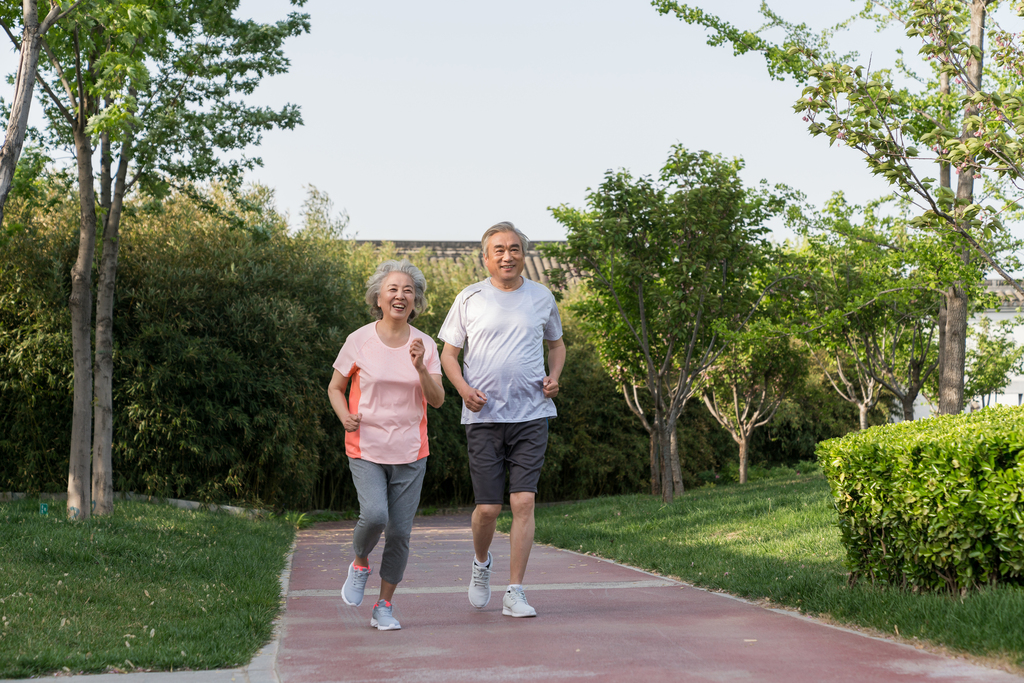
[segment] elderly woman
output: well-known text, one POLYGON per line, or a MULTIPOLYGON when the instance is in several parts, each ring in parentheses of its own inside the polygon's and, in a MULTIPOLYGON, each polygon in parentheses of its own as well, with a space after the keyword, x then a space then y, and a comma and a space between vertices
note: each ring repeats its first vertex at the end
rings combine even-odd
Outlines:
POLYGON ((350 333, 336 360, 327 395, 346 432, 346 451, 361 510, 353 538, 354 556, 341 595, 346 604, 357 606, 362 602, 365 585, 371 571, 368 557, 384 531, 385 543, 379 573, 381 580, 379 599, 374 606, 370 625, 382 631, 402 628, 392 612, 391 599, 407 565, 412 524, 418 504, 428 456, 426 405, 440 407, 444 399, 439 358, 435 341, 409 324, 426 306, 426 282, 422 272, 407 260, 383 262, 367 282, 366 300, 377 320, 350 333))

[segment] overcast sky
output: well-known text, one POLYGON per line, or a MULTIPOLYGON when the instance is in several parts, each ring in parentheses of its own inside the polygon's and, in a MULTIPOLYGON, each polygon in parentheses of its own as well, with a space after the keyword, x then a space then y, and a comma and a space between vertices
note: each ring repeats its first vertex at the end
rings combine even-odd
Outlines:
MULTIPOLYGON (((487 225, 511 219, 533 239, 563 239, 565 233, 547 209, 562 204, 583 206, 588 187, 597 187, 607 169, 626 168, 637 174, 657 173, 675 143, 746 160, 745 181, 784 182, 803 190, 818 205, 838 188, 859 202, 884 194, 887 185, 870 177, 855 154, 810 137, 792 105, 799 93, 795 84, 769 81, 760 55, 733 57, 731 49, 708 47, 702 31, 656 12, 646 0, 467 0, 364 2, 309 0, 303 9, 311 15, 312 33, 290 41, 291 74, 268 81, 259 92, 260 102, 300 104, 306 124, 298 131, 268 133, 262 144, 263 167, 253 177, 275 189, 281 207, 297 222, 307 183, 326 191, 351 216, 350 230, 363 240, 476 240, 487 225)), ((787 0, 775 4, 780 12, 819 27, 853 13, 856 3, 837 0, 809 12, 806 1, 787 0)), ((741 27, 758 26, 757 0, 710 3, 741 27)), ((243 0, 242 11, 268 21, 287 11, 285 0, 243 0)), ((866 30, 860 40, 877 40, 866 30)))
MULTIPOLYGON (((279 208, 297 225, 307 184, 324 191, 351 216, 350 232, 360 239, 429 240, 475 240, 492 223, 510 219, 533 239, 562 239, 565 233, 547 209, 560 203, 583 206, 587 189, 599 185, 607 169, 627 168, 636 175, 657 173, 674 143, 746 159, 745 181, 790 184, 819 206, 834 190, 844 190, 854 202, 885 194, 889 186, 869 175, 858 153, 810 136, 792 105, 799 93, 794 83, 769 81, 760 55, 733 57, 731 49, 707 47, 703 30, 657 13, 646 0, 465 0, 362 2, 347 0, 310 0, 303 9, 311 15, 312 32, 286 44, 293 65, 288 75, 266 80, 254 100, 263 104, 298 103, 306 125, 296 130, 267 133, 259 151, 265 163, 251 178, 275 189, 279 208)), ((772 5, 782 16, 820 28, 855 12, 860 1, 775 0, 772 5)), ((878 66, 892 65, 888 41, 866 28, 844 40, 878 66)), ((742 27, 757 27, 759 0, 700 1, 742 27)), ((282 18, 291 8, 287 0, 242 0, 240 14, 266 21, 282 18)), ((0 66, 5 74, 14 70, 14 53, 0 50, 0 66)))
MULTIPOLYGON (((587 189, 599 185, 607 169, 627 168, 637 175, 657 173, 674 143, 746 159, 745 180, 790 183, 819 204, 838 188, 860 201, 886 192, 885 184, 872 180, 853 151, 829 149, 826 140, 812 139, 791 107, 798 94, 795 84, 769 81, 761 56, 733 57, 730 49, 707 47, 701 30, 657 13, 646 0, 467 0, 367 2, 309 0, 312 34, 292 40, 287 49, 293 65, 290 75, 269 80, 258 95, 265 103, 295 102, 302 107, 305 124, 300 131, 267 134, 263 146, 264 167, 253 176, 276 190, 279 204, 297 221, 307 183, 319 187, 351 215, 351 229, 361 239, 474 240, 495 221, 512 220, 534 239, 564 239, 564 231, 547 209, 563 203, 583 206, 587 189)), ((831 11, 807 13, 808 2, 788 0, 777 4, 780 12, 821 26, 855 11, 855 3, 836 0, 831 11)), ((756 26, 758 0, 729 0, 728 17, 739 25, 756 26)), ((284 12, 284 0, 242 0, 242 10, 267 21, 284 12)))

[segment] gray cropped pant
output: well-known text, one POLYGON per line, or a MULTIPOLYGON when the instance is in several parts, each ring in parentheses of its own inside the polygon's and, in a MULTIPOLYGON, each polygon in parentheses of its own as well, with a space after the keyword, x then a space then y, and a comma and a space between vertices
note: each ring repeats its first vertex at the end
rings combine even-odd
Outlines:
POLYGON ((353 547, 357 557, 368 557, 377 544, 383 531, 386 538, 378 576, 388 582, 396 585, 402 581, 409 554, 409 542, 413 521, 419 502, 421 489, 426 467, 426 458, 408 464, 396 465, 383 465, 360 459, 350 458, 348 462, 358 497, 360 508, 359 518, 354 530, 353 547))

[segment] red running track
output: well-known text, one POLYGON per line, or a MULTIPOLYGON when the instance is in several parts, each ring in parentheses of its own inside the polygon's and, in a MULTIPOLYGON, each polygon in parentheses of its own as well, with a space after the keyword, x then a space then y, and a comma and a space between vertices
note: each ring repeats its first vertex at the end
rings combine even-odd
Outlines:
MULTIPOLYGON (((276 666, 281 683, 322 683, 393 680, 414 683, 525 681, 657 681, 844 682, 922 682, 1021 683, 1024 678, 898 643, 824 625, 792 613, 769 609, 599 559, 545 546, 534 546, 524 585, 530 602, 538 611, 537 618, 515 619, 501 615, 501 597, 508 579, 508 536, 497 533, 493 548, 492 600, 484 610, 473 609, 466 596, 473 553, 468 515, 417 518, 413 532, 410 563, 392 605, 403 630, 380 633, 368 625, 380 580, 372 575, 361 607, 345 606, 339 595, 351 558, 351 522, 324 524, 299 533, 293 559, 276 666)), ((370 556, 375 570, 383 543, 370 556)))

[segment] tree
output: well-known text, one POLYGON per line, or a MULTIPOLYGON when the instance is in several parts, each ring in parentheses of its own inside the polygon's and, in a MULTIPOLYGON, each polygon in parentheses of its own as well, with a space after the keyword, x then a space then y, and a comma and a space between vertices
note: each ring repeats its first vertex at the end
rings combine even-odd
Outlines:
MULTIPOLYGON (((292 128, 302 122, 296 106, 284 105, 280 110, 250 106, 236 97, 250 95, 264 76, 287 72, 288 62, 280 48, 286 38, 309 31, 308 15, 296 13, 273 25, 234 18, 239 0, 213 4, 196 0, 82 0, 74 16, 50 30, 56 32, 35 74, 43 91, 49 145, 74 147, 77 169, 80 213, 78 258, 72 271, 71 315, 74 364, 74 408, 68 485, 70 517, 88 518, 94 500, 97 513, 110 512, 112 501, 110 458, 112 428, 113 310, 121 218, 126 197, 133 191, 159 198, 175 185, 199 198, 194 182, 215 178, 231 190, 240 186, 243 172, 260 161, 243 153, 248 146, 259 143, 261 132, 277 127, 292 128), (92 269, 99 224, 103 240, 97 292, 95 359, 92 352, 92 269), (97 178, 92 165, 98 141, 101 168, 97 178), (232 157, 222 157, 224 151, 241 152, 232 157)), ((5 27, 17 23, 17 16, 0 11, 5 27)), ((305 0, 290 0, 301 7, 305 0)))
POLYGON ((887 197, 860 208, 849 204, 841 193, 834 193, 823 214, 807 220, 802 229, 805 242, 800 254, 811 282, 807 316, 809 322, 805 338, 813 346, 836 390, 861 409, 862 427, 866 425, 867 412, 879 396, 878 389, 884 389, 901 403, 904 420, 914 420, 914 402, 938 368, 939 301, 944 293, 946 282, 957 279, 973 283, 966 291, 975 298, 980 291, 980 273, 958 258, 949 258, 946 251, 934 249, 935 238, 908 230, 906 217, 892 211, 887 197), (856 214, 864 214, 858 223, 856 214))
POLYGON ((939 364, 935 296, 900 296, 858 312, 852 316, 855 320, 853 327, 859 339, 849 341, 851 345, 859 343, 870 374, 900 402, 904 421, 912 421, 915 417, 914 405, 918 396, 939 364))
MULTIPOLYGON (((768 21, 762 29, 783 28, 787 37, 779 46, 752 32, 739 29, 699 9, 669 0, 654 0, 658 10, 712 30, 709 44, 732 43, 737 54, 757 50, 766 56, 770 75, 779 79, 788 75, 806 86, 793 108, 805 114, 810 132, 861 152, 871 173, 881 175, 922 211, 912 224, 940 235, 956 235, 956 245, 943 244, 968 264, 977 257, 1024 294, 1024 285, 1012 279, 984 242, 1000 229, 999 210, 986 206, 975 196, 974 181, 984 169, 1015 184, 1024 182, 1024 148, 1020 143, 1024 126, 1024 91, 1019 90, 1019 48, 1013 35, 998 31, 993 61, 1003 74, 994 78, 995 90, 982 91, 985 20, 990 0, 897 0, 887 3, 869 1, 861 16, 883 24, 893 21, 904 24, 908 38, 921 41, 920 52, 931 70, 932 78, 920 79, 924 90, 896 86, 890 72, 856 65, 856 55, 837 56, 828 46, 833 30, 815 36, 803 25, 788 24, 763 4, 761 11, 768 21), (938 163, 940 181, 922 174, 922 160, 938 163), (949 181, 950 166, 959 174, 955 193, 949 181), (921 156, 918 148, 933 149, 933 157, 921 156), (956 111, 962 112, 959 124, 954 120, 956 111)), ((969 302, 965 290, 969 283, 954 279, 945 289, 940 326, 940 413, 956 413, 962 409, 964 359, 969 302)))
MULTIPOLYGON (((852 322, 847 313, 854 313, 865 299, 871 300, 875 292, 864 292, 866 284, 862 266, 875 263, 879 254, 867 252, 885 249, 867 236, 855 237, 850 220, 855 208, 849 206, 842 194, 837 191, 826 205, 825 214, 805 223, 801 228, 803 243, 793 256, 798 260, 807 282, 806 310, 802 314, 805 324, 802 336, 810 349, 810 359, 838 395, 845 401, 857 406, 860 429, 867 429, 869 414, 882 397, 884 390, 881 383, 874 377, 865 359, 859 335, 852 333, 852 322)), ((871 206, 865 210, 869 217, 877 217, 871 206)))
POLYGON ((82 0, 77 1, 64 11, 56 0, 50 0, 50 9, 40 20, 37 0, 22 0, 22 37, 20 43, 11 32, 6 22, 0 21, 19 53, 18 67, 14 80, 14 95, 4 142, 0 152, 0 225, 3 224, 4 207, 13 182, 16 167, 21 154, 28 127, 28 119, 36 80, 35 76, 46 33, 54 25, 73 11, 82 0))
POLYGON ((861 430, 867 429, 869 425, 868 416, 881 399, 883 395, 881 384, 871 374, 860 360, 845 352, 844 348, 830 343, 826 348, 811 350, 810 359, 839 397, 858 408, 858 425, 861 430))
POLYGON ((739 483, 746 483, 750 444, 754 431, 770 422, 784 399, 803 384, 807 375, 807 359, 805 350, 797 348, 787 333, 762 318, 740 334, 733 335, 715 363, 707 367, 702 374, 701 383, 702 398, 712 416, 727 430, 739 447, 739 483))
POLYGON ((673 475, 673 438, 678 417, 697 387, 696 381, 723 351, 722 327, 742 328, 755 307, 758 294, 752 286, 752 272, 768 254, 763 223, 784 208, 787 194, 782 190, 744 189, 738 175, 742 162, 675 146, 658 179, 632 176, 628 171, 608 172, 598 189, 588 194, 586 211, 562 205, 551 212, 567 231, 567 243, 549 247, 546 252, 569 267, 551 272, 556 287, 570 274, 580 278, 586 296, 572 307, 593 332, 601 361, 621 387, 632 411, 643 419, 653 441, 652 477, 660 478, 662 500, 672 501, 674 490, 683 491, 673 475), (641 386, 651 395, 653 414, 644 416, 630 392, 641 386))

